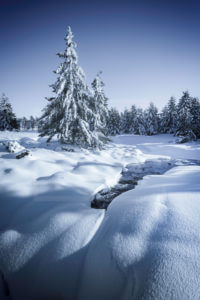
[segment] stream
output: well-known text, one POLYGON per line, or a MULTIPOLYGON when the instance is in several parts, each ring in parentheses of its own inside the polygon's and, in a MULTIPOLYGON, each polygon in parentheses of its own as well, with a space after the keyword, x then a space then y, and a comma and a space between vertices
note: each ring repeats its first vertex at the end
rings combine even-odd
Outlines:
POLYGON ((94 196, 91 202, 91 207, 98 209, 107 209, 107 208, 114 198, 127 191, 134 189, 137 185, 139 180, 142 180, 144 176, 151 175, 161 175, 172 168, 178 166, 200 165, 200 160, 174 160, 166 159, 160 158, 162 159, 157 159, 147 160, 143 163, 132 163, 127 165, 122 169, 119 180, 114 186, 105 188, 98 191, 94 196))

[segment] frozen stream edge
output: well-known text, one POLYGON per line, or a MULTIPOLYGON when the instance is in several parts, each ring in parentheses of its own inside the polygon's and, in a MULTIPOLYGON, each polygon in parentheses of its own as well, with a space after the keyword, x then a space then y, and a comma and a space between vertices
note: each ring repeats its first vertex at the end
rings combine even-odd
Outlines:
POLYGON ((138 181, 143 179, 144 176, 151 175, 161 175, 175 166, 179 166, 200 165, 200 160, 183 160, 179 159, 179 160, 166 159, 160 158, 162 159, 157 159, 147 160, 143 163, 132 163, 127 165, 122 169, 120 177, 118 183, 111 187, 106 188, 102 189, 95 194, 91 203, 91 208, 102 209, 106 209, 113 200, 115 198, 121 194, 127 191, 134 189, 138 183, 138 181))

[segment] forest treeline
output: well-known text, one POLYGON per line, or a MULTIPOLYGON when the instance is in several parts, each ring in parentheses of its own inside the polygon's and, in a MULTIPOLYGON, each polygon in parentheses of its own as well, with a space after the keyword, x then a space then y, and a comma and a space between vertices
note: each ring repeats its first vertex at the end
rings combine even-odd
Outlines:
POLYGON ((198 98, 190 96, 189 92, 185 91, 180 99, 176 102, 175 98, 171 97, 160 113, 154 103, 150 103, 149 107, 146 109, 138 108, 133 104, 130 109, 126 109, 121 113, 115 108, 111 108, 109 111, 109 115, 108 122, 107 126, 109 135, 126 134, 153 135, 160 133, 168 133, 173 134, 177 136, 181 136, 185 137, 185 140, 195 140, 200 138, 200 102, 198 98))

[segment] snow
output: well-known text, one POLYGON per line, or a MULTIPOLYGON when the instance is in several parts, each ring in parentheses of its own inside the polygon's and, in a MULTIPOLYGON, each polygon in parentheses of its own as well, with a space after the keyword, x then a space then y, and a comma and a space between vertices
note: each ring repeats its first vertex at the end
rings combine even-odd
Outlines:
MULTIPOLYGON (((8 153, 4 146, 0 143, 0 269, 8 285, 12 299, 147 299, 200 299, 200 265, 199 261, 200 245, 199 221, 200 217, 200 166, 194 162, 200 159, 200 142, 176 144, 173 135, 160 135, 151 137, 127 135, 113 137, 113 141, 103 151, 89 151, 71 147, 75 152, 64 151, 55 138, 51 143, 47 144, 45 138, 39 138, 36 132, 0 132, 0 142, 14 141, 30 151, 30 155, 18 160, 13 153, 8 153), (135 189, 122 194, 113 200, 107 211, 90 208, 90 203, 95 193, 102 189, 107 189, 117 183, 122 169, 129 165, 129 169, 137 164, 137 172, 141 172, 140 164, 146 164, 151 170, 156 166, 161 174, 168 169, 168 162, 172 160, 176 163, 162 175, 148 175, 143 178, 135 189)), ((3 283, 0 278, 0 298, 4 299, 3 283)))
POLYGON ((152 136, 130 135, 126 135, 116 136, 112 138, 117 145, 122 143, 128 146, 134 144, 140 150, 145 154, 150 154, 170 157, 174 159, 195 159, 200 160, 200 152, 199 154, 200 147, 199 142, 195 143, 196 142, 190 142, 183 144, 177 144, 176 142, 177 138, 169 134, 161 134, 159 135, 152 136))
POLYGON ((110 205, 106 217, 96 238, 91 244, 86 259, 81 290, 81 299, 133 299, 183 299, 199 299, 200 293, 199 289, 200 283, 199 278, 200 266, 199 262, 200 240, 199 228, 200 212, 200 195, 199 191, 200 171, 200 166, 183 166, 173 168, 162 176, 156 175, 146 177, 136 189, 125 193, 115 199, 110 205))

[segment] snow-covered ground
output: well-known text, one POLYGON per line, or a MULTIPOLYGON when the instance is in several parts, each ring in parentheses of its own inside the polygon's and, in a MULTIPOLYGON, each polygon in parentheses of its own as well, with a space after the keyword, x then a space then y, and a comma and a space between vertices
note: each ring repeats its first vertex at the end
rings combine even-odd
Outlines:
POLYGON ((9 299, 4 291, 7 285, 12 299, 88 299, 200 299, 200 166, 195 164, 188 166, 181 162, 189 160, 200 160, 200 143, 194 142, 183 144, 176 144, 173 135, 160 135, 151 137, 126 135, 114 137, 112 142, 101 152, 74 149, 73 153, 65 150, 55 141, 47 145, 44 138, 38 138, 37 132, 0 132, 0 194, 0 278, 0 299, 9 299), (167 159, 179 160, 179 165, 175 166, 162 175, 149 175, 144 177, 136 188, 115 198, 106 211, 91 208, 90 203, 95 193, 104 188, 115 185, 120 177, 121 169, 129 164, 142 163, 150 159, 159 161, 159 168, 164 168, 167 159), (18 150, 25 148, 29 150, 30 154, 20 159, 16 159, 16 153, 8 153, 4 145, 9 141, 18 141, 21 148, 15 145, 18 150))

